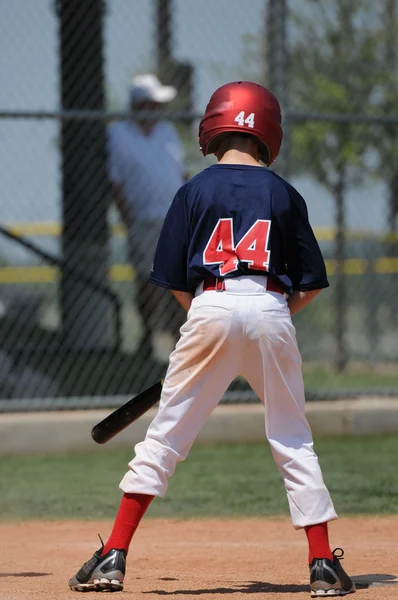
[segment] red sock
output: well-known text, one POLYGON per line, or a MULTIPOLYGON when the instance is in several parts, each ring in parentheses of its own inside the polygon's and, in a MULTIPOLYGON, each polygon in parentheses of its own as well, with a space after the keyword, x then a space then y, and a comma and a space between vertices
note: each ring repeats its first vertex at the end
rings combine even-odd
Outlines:
POLYGON ((327 522, 324 523, 312 525, 304 527, 306 533, 309 546, 309 561, 310 565, 314 558, 327 558, 333 561, 333 555, 329 545, 328 530, 328 525, 327 522))
POLYGON ((123 549, 127 552, 133 536, 141 520, 154 497, 150 495, 136 494, 124 494, 115 521, 110 537, 103 548, 101 554, 104 555, 112 548, 123 549))

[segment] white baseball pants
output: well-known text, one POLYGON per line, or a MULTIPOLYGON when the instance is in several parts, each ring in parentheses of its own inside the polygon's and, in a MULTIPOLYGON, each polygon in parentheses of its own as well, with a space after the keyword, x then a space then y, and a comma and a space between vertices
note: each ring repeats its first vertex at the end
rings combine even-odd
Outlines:
POLYGON ((124 492, 162 496, 166 493, 169 477, 173 475, 177 462, 186 458, 197 435, 235 377, 242 374, 263 403, 265 411, 265 433, 270 445, 273 457, 284 481, 293 525, 297 528, 332 520, 337 518, 329 493, 324 483, 317 456, 314 451, 312 436, 305 414, 305 400, 300 355, 290 314, 285 297, 280 294, 266 291, 266 277, 252 276, 226 280, 226 291, 202 291, 202 284, 198 289, 185 323, 180 330, 181 336, 171 355, 157 414, 150 425, 144 441, 135 446, 135 457, 129 464, 129 469, 119 485, 124 492))

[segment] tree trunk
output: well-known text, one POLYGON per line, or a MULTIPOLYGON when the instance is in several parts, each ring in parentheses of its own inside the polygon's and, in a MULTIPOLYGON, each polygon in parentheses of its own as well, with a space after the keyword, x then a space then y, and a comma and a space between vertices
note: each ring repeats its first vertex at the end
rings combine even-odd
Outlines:
MULTIPOLYGON (((397 234, 398 228, 398 169, 393 175, 391 180, 389 183, 389 204, 388 227, 389 231, 392 237, 392 242, 394 242, 393 236, 397 234)), ((395 254, 393 250, 392 256, 396 255, 396 245, 393 244, 393 248, 395 248, 395 254)))
POLYGON ((291 144, 289 112, 290 110, 290 96, 289 92, 290 84, 289 59, 287 44, 287 21, 288 13, 287 0, 268 0, 267 5, 267 15, 265 36, 267 41, 266 56, 266 79, 267 85, 276 96, 281 104, 283 129, 283 140, 280 153, 275 164, 277 173, 288 179, 292 171, 291 158, 291 144))
MULTIPOLYGON (((394 258, 398 257, 398 241, 397 237, 398 231, 398 169, 393 175, 389 184, 389 201, 388 228, 390 236, 387 251, 389 257, 394 258)), ((398 295, 398 277, 396 273, 392 273, 388 278, 389 288, 389 292, 386 296, 390 298, 390 316, 391 324, 394 328, 398 328, 398 316, 396 306, 396 299, 398 295)))

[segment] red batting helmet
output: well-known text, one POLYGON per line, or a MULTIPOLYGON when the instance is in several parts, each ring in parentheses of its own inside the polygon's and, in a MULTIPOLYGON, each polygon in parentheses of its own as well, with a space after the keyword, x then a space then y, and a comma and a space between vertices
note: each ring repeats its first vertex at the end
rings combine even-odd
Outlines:
POLYGON ((266 88, 256 83, 245 81, 237 81, 222 86, 215 91, 211 97, 199 127, 199 145, 204 156, 215 152, 220 135, 230 132, 242 132, 254 135, 265 147, 260 155, 260 159, 268 166, 274 161, 279 153, 283 135, 281 124, 281 110, 277 98, 266 88))

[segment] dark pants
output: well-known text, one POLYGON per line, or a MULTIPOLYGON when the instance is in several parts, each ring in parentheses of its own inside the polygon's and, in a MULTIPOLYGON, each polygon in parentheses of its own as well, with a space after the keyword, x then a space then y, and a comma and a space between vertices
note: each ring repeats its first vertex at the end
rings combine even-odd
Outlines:
POLYGON ((170 333, 176 343, 179 337, 179 332, 180 328, 186 319, 186 314, 172 294, 170 290, 157 286, 149 282, 147 278, 142 278, 138 276, 136 279, 137 292, 136 301, 136 305, 142 321, 143 331, 139 348, 139 352, 142 352, 144 359, 153 354, 153 332, 158 331, 170 333))
POLYGON ((148 221, 135 219, 128 233, 129 253, 131 262, 135 270, 136 300, 136 306, 141 318, 143 331, 138 351, 143 358, 149 358, 153 353, 153 332, 160 331, 170 333, 176 342, 179 336, 179 329, 186 319, 186 313, 175 299, 170 290, 155 285, 149 282, 150 275, 158 238, 163 224, 163 220, 148 221))

